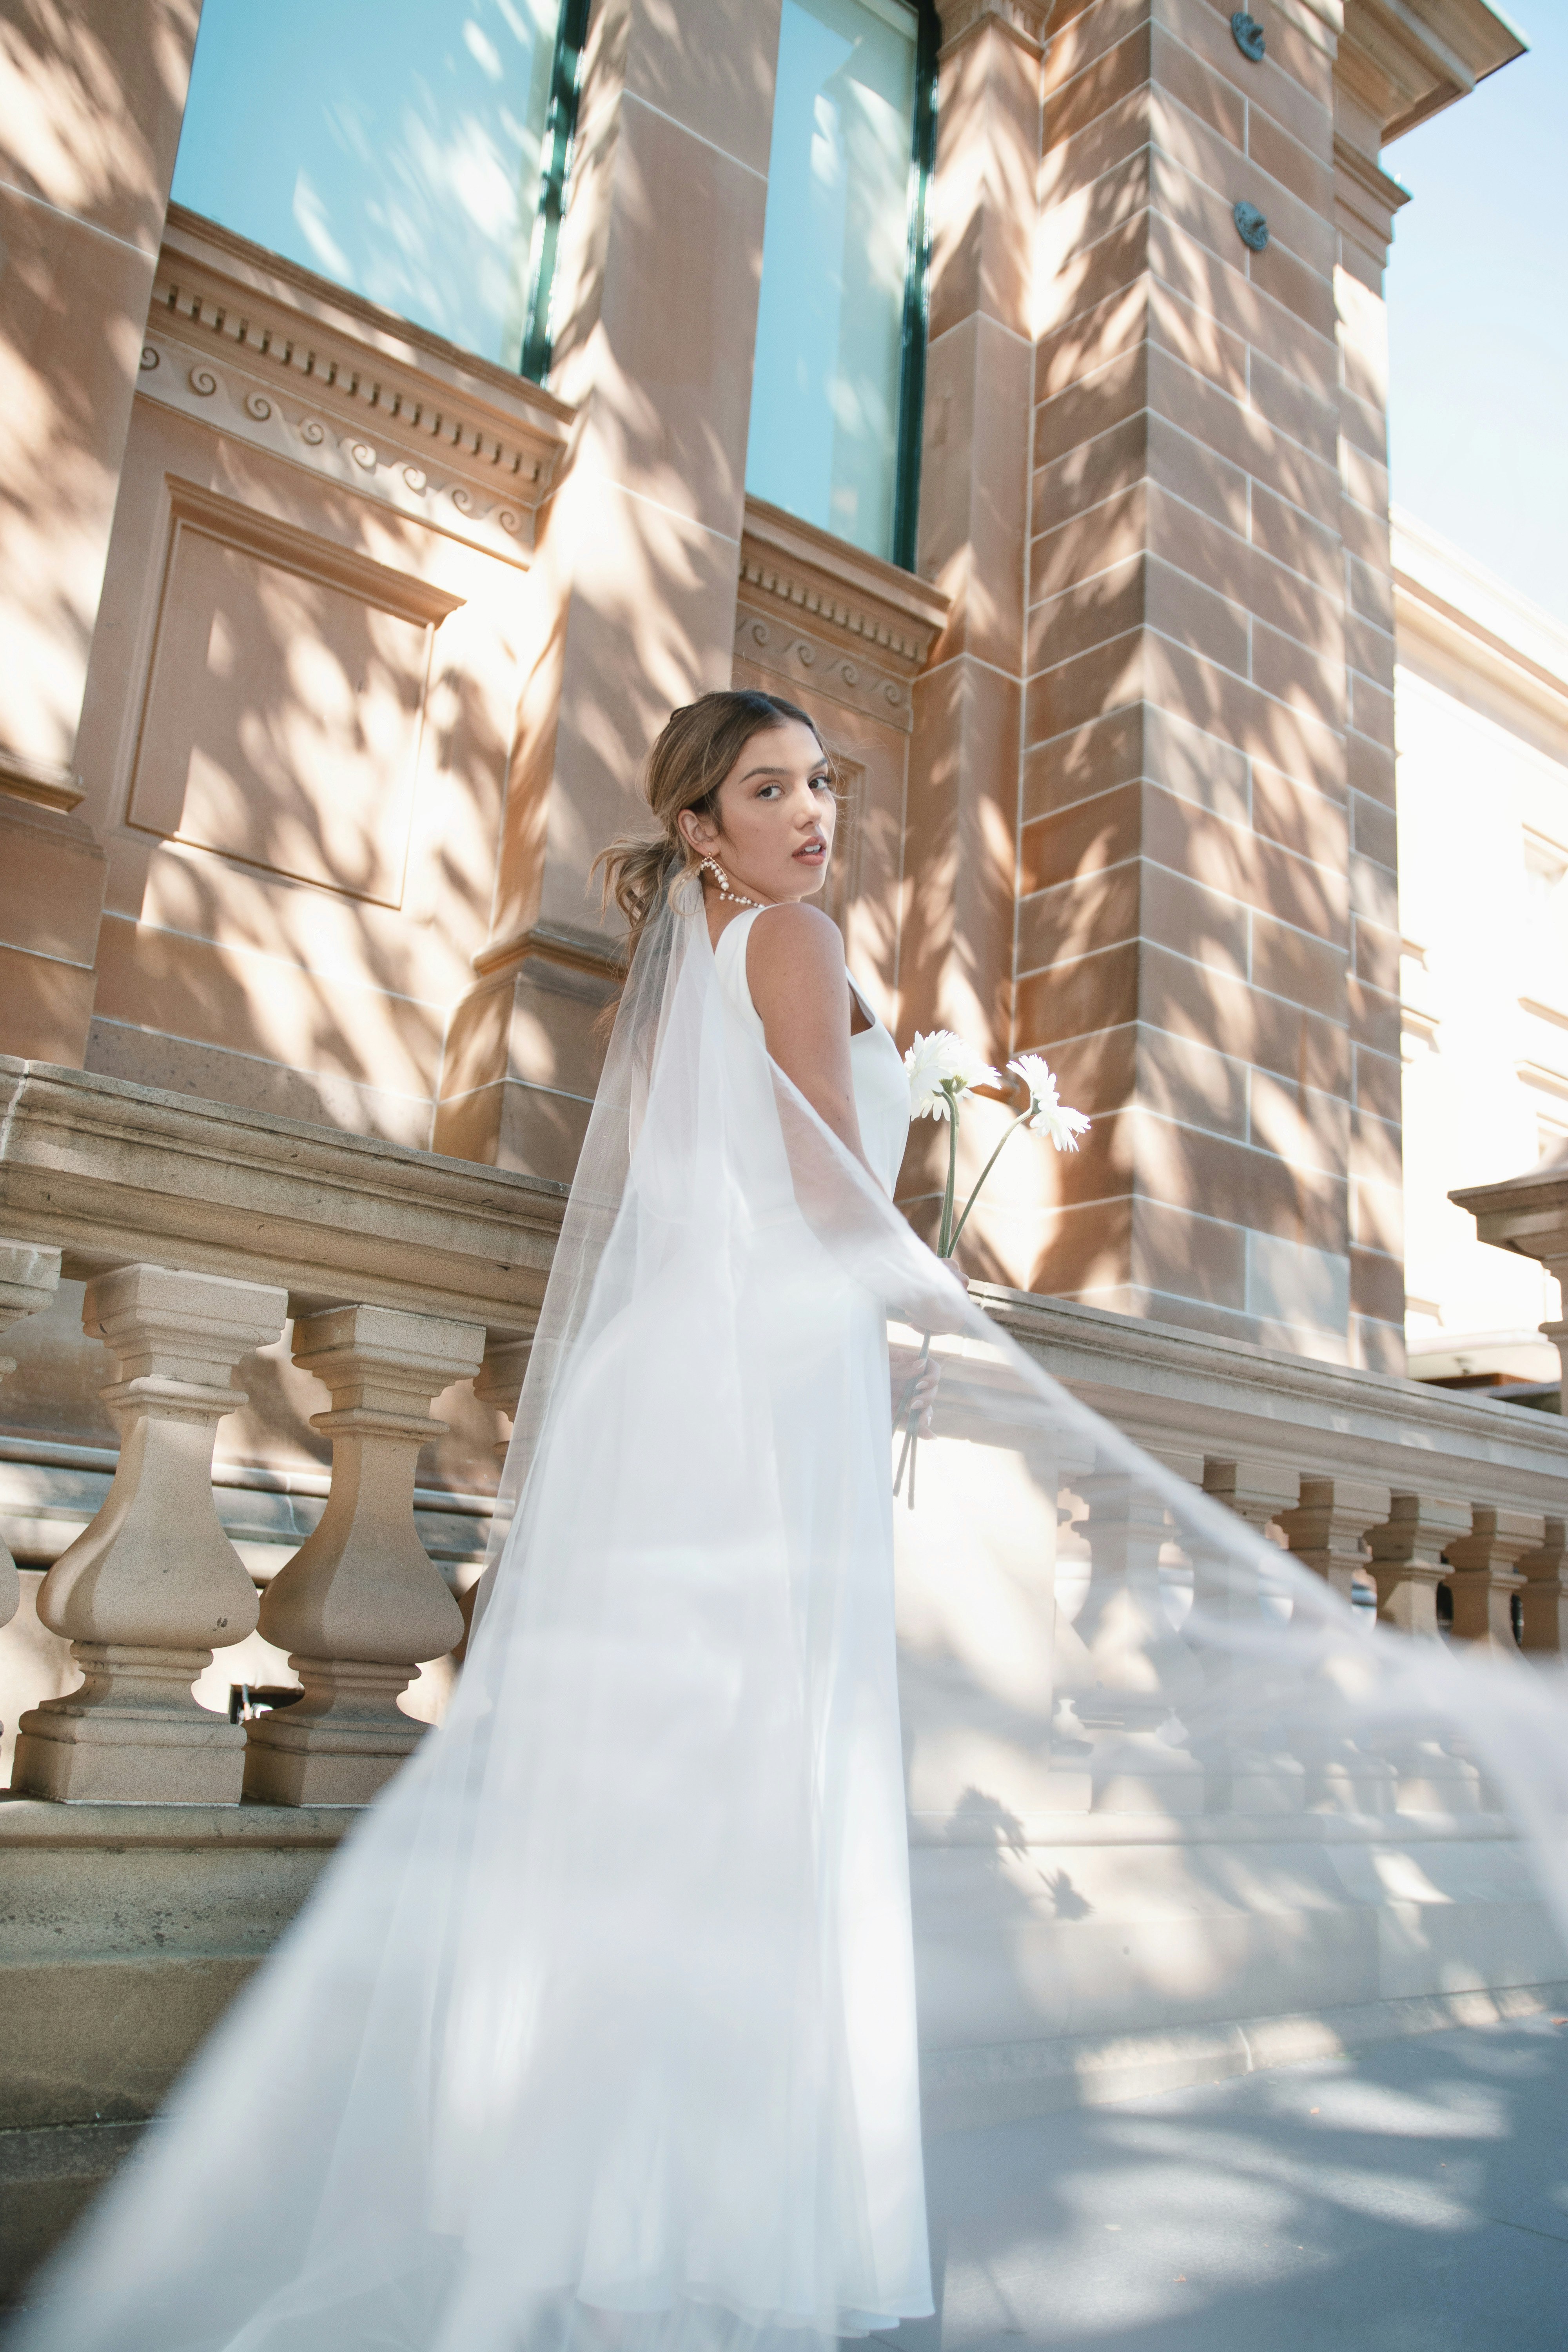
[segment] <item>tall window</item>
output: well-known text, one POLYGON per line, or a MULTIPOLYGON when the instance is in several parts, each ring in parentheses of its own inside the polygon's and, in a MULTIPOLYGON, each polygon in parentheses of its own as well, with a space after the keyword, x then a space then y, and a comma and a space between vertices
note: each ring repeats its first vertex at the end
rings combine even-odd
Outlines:
POLYGON ((547 296, 585 0, 205 0, 173 190, 176 201, 488 359, 542 376, 548 362, 547 296))
POLYGON ((872 553, 912 567, 925 336, 925 188, 931 158, 936 21, 931 0, 783 0, 747 467, 748 490, 872 553))

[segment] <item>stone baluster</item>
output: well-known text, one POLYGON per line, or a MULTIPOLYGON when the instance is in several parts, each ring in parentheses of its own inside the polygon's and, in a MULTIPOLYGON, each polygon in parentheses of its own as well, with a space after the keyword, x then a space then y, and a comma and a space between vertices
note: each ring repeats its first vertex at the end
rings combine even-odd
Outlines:
MULTIPOLYGON (((479 1402, 493 1406, 508 1419, 508 1432, 495 1447, 499 1463, 504 1467, 522 1385, 532 1348, 532 1338, 503 1338, 488 1336, 480 1369, 473 1382, 473 1393, 479 1402)), ((476 1603, 483 1579, 482 1574, 472 1580, 458 1597, 464 1625, 463 1636, 453 1654, 456 1664, 461 1665, 466 1658, 476 1603)))
POLYGON ((1522 1556, 1516 1565, 1525 1580, 1521 1599, 1523 1647, 1526 1652, 1559 1655, 1568 1654, 1568 1521, 1547 1517, 1542 1547, 1522 1556))
MULTIPOLYGON (((1305 1770, 1295 1754, 1264 1743, 1262 1727, 1275 1711, 1269 1676, 1256 1653, 1249 1655, 1245 1638, 1248 1626, 1262 1630, 1264 1596, 1261 1571, 1235 1560, 1205 1559, 1201 1544, 1194 1544, 1194 1608, 1200 1623, 1215 1626, 1222 1638, 1197 1645, 1206 1681, 1222 1707, 1247 1694, 1258 1733, 1254 1738, 1227 1726, 1212 1740, 1198 1735, 1193 1743, 1206 1769, 1208 1810, 1245 1813, 1295 1811, 1304 1803, 1305 1770), (1222 1636, 1232 1628, 1243 1638, 1234 1650, 1222 1636)), ((1203 1490, 1246 1523, 1261 1542, 1271 1542, 1267 1530, 1299 1501, 1300 1481, 1296 1471, 1262 1458, 1205 1459, 1203 1490)))
POLYGON ((1389 1519, 1367 1532, 1371 1570, 1377 1589, 1379 1619, 1402 1632, 1436 1637, 1437 1633, 1436 1588, 1447 1576, 1441 1555, 1449 1543, 1471 1532, 1471 1515, 1468 1507, 1429 1495, 1397 1494, 1393 1496, 1389 1519))
MULTIPOLYGON (((1447 1546, 1472 1531, 1469 1508, 1433 1494, 1394 1494, 1389 1519, 1368 1533, 1372 1571, 1377 1586, 1380 1622, 1405 1633, 1434 1640, 1437 1638, 1436 1588, 1448 1576, 1441 1556, 1447 1546)), ((1481 1777, 1473 1765, 1447 1748, 1440 1728, 1430 1732, 1403 1731, 1373 1743, 1394 1765, 1398 1776, 1397 1809, 1401 1811, 1463 1814, 1481 1808, 1481 1777)))
POLYGON ((216 1649, 239 1642, 257 1625, 257 1591, 218 1520, 210 1475, 216 1423, 247 1401, 229 1377, 242 1358, 280 1336, 288 1305, 283 1290, 199 1274, 132 1264, 90 1280, 84 1294, 83 1329, 107 1342, 121 1377, 100 1392, 122 1432, 119 1459, 110 1491, 92 1522, 54 1564, 39 1590, 38 1616, 50 1630, 68 1639, 86 1679, 79 1688, 22 1716, 12 1786, 31 1795, 56 1799, 201 1802, 237 1801, 244 1765, 244 1732, 195 1703, 191 1687, 216 1649))
MULTIPOLYGON (((473 1393, 479 1402, 491 1405, 504 1414, 510 1423, 514 1420, 533 1344, 531 1336, 521 1338, 487 1336, 482 1362, 473 1383, 473 1393)), ((499 1444, 497 1453, 504 1462, 510 1433, 499 1444)))
MULTIPOLYGON (((1361 1477, 1302 1477, 1298 1506, 1279 1517, 1292 1558, 1318 1576, 1348 1605, 1352 1601, 1357 1573, 1369 1574, 1367 1534, 1388 1520, 1393 1500, 1388 1487, 1361 1477)), ((1316 1716, 1300 1721, 1292 1740, 1307 1769, 1307 1802, 1315 1809, 1380 1814, 1394 1811, 1397 1799, 1397 1773, 1387 1759, 1363 1747, 1339 1726, 1340 1696, 1335 1685, 1332 1661, 1327 1661, 1315 1688, 1316 1716)))
POLYGON ((418 1538, 413 1511, 418 1450, 447 1426, 429 1415, 429 1404, 447 1385, 478 1371, 485 1340, 481 1327, 360 1304, 335 1307, 296 1323, 292 1360, 319 1378, 331 1395, 332 1408, 311 1422, 332 1440, 331 1478, 326 1507, 314 1531, 268 1586, 259 1612, 262 1633, 289 1655, 305 1694, 293 1706, 265 1714, 248 1727, 244 1793, 253 1800, 286 1804, 367 1802, 416 1745, 425 1727, 395 1704, 421 1663, 451 1652, 464 1632, 461 1612, 418 1538))
POLYGON ((1353 1599, 1357 1572, 1370 1574, 1367 1534, 1388 1520, 1393 1500, 1388 1486, 1358 1478, 1302 1477, 1298 1506, 1280 1514, 1279 1521, 1292 1557, 1317 1574, 1349 1604, 1353 1599))
POLYGON ((1173 1538, 1171 1514, 1155 1486, 1111 1464, 1074 1478, 1074 1489, 1088 1506, 1086 1531, 1090 1552, 1090 1580, 1075 1624, 1079 1650, 1071 1696, 1077 1719, 1089 1738, 1092 1810, 1190 1813, 1203 1810, 1204 1769, 1187 1748, 1179 1709, 1202 1682, 1191 1653, 1172 1624, 1161 1583, 1161 1553, 1173 1538))
POLYGON ((1473 1510, 1471 1532, 1447 1544, 1448 1582, 1453 1601, 1453 1635, 1515 1656, 1520 1644, 1513 1630, 1513 1601, 1525 1589, 1527 1579, 1520 1565, 1524 1557, 1539 1549, 1544 1541, 1545 1523, 1540 1516, 1478 1505, 1473 1510))
MULTIPOLYGON (((47 1307, 58 1286, 60 1252, 23 1244, 0 1241, 0 1333, 16 1321, 47 1307)), ((20 1605, 21 1587, 16 1565, 4 1541, 0 1541, 0 1627, 9 1622, 20 1605)), ((16 1368, 15 1359, 0 1355, 0 1381, 16 1368)))

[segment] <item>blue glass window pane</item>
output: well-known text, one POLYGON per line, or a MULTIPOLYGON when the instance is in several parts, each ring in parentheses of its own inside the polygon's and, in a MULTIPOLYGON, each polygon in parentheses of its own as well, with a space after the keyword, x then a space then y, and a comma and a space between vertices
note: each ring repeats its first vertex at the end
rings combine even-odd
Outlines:
POLYGON ((205 0, 172 194, 179 203, 489 359, 512 368, 520 363, 559 0, 205 0))
POLYGON ((879 556, 891 556, 917 59, 917 17, 900 0, 783 0, 746 478, 749 491, 879 556))

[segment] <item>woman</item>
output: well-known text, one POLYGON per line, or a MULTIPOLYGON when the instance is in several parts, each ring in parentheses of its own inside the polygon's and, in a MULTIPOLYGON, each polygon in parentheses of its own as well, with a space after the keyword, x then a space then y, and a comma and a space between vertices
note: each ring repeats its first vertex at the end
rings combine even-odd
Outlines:
MULTIPOLYGON (((1276 1870, 1266 1817, 1301 1807, 1313 1773, 1336 1806, 1366 1730, 1460 1724, 1527 1828, 1560 1895, 1568 1770, 1554 1689, 1527 1675, 1465 1671, 1431 1643, 1368 1638, 1330 1591, 1061 1394, 973 1308, 889 1202, 909 1118, 900 1062, 816 908, 836 821, 831 769, 809 718, 774 697, 714 693, 673 716, 648 763, 656 839, 613 847, 605 865, 634 950, 525 1383, 469 1653, 446 1721, 367 1817, 74 2245, 44 2280, 16 2352, 802 2352, 931 2310, 919 2135, 908 1864, 893 1658, 888 1314, 952 1335, 919 1513, 900 1513, 916 1618, 910 1690, 937 1717, 950 1784, 919 1794, 942 1836, 1019 1838, 1021 1814, 1058 1805, 1054 1770, 1114 1810, 1231 1811, 1245 1756, 1247 1888, 1268 1915, 1300 1852, 1287 1817, 1276 1870), (923 1640, 928 1622, 988 1608, 1016 1633, 1006 1675, 964 1681, 961 1649, 923 1640), (1059 1718, 1051 1658, 1058 1519, 1076 1549, 1076 1713, 1059 1718)), ((990 2019, 1028 2004, 1004 1928, 974 1922, 990 2019)))
POLYGON ((910 1121, 900 1055, 847 971, 838 931, 816 908, 837 819, 832 769, 810 718, 773 696, 713 693, 671 718, 647 765, 657 836, 605 853, 606 884, 628 920, 630 971, 551 1281, 504 1484, 500 1540, 449 1717, 357 1832, 52 2281, 22 2344, 172 2352, 319 2347, 744 2347, 865 2332, 931 2309, 921 2177, 906 1846, 893 1653, 889 1374, 884 1303, 851 1260, 885 1219, 909 1310, 940 1325, 962 1293, 888 1208, 910 1121))

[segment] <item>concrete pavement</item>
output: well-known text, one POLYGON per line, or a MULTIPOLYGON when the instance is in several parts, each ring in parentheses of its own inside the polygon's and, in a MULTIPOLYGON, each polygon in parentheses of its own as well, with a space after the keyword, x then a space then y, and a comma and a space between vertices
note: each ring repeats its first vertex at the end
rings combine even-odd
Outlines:
POLYGON ((1088 2352, 1568 2352, 1568 2020, 1539 2019, 1390 2042, 1353 2055, 942 2138, 927 2151, 939 2317, 885 2338, 907 2352, 1022 2352, 1029 2344, 1088 2352))

